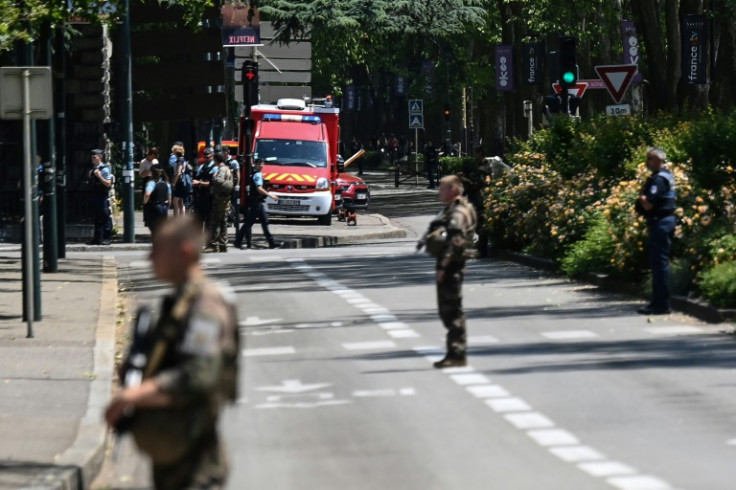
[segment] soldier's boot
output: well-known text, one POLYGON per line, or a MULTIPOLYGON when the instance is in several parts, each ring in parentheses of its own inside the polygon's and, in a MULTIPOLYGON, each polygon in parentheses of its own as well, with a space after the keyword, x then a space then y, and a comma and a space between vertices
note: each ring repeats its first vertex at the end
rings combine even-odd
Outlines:
POLYGON ((448 353, 442 360, 438 361, 433 364, 434 368, 441 369, 445 368, 458 367, 465 367, 467 364, 467 360, 466 356, 457 355, 448 353))

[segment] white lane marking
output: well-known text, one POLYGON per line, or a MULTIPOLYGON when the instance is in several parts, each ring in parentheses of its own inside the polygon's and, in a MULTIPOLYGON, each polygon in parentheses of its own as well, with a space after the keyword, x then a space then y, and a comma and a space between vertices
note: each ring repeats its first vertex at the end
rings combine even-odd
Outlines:
POLYGON ((384 307, 379 306, 375 305, 377 306, 368 306, 360 307, 361 310, 365 313, 370 315, 381 314, 388 314, 390 313, 388 309, 384 307))
POLYGON ((295 331, 292 329, 283 329, 277 326, 278 327, 273 327, 266 330, 255 330, 247 333, 247 335, 256 336, 263 336, 276 334, 280 334, 291 333, 295 331))
POLYGON ((396 322, 399 320, 398 319, 395 315, 391 314, 378 314, 376 315, 371 315, 371 320, 372 320, 377 323, 392 322, 396 322))
POLYGON ((381 322, 383 323, 379 323, 379 325, 382 329, 386 330, 399 329, 409 329, 408 325, 402 322, 381 322))
POLYGON ((151 265, 149 261, 133 261, 129 263, 129 267, 132 268, 147 268, 151 266, 151 265))
POLYGON ((548 450, 554 455, 566 462, 573 463, 587 461, 604 460, 605 456, 593 448, 586 446, 562 446, 560 447, 550 447, 548 450))
POLYGON ((420 336, 416 331, 409 329, 403 329, 401 330, 391 330, 387 331, 388 335, 393 338, 415 338, 420 336))
POLYGON ((287 408, 296 408, 300 409, 305 408, 315 408, 342 405, 353 403, 349 400, 325 400, 327 401, 311 402, 283 403, 266 403, 254 406, 257 409, 264 409, 287 408))
POLYGON ((592 476, 597 477, 609 477, 623 475, 630 475, 634 474, 638 471, 625 464, 615 461, 602 461, 598 462, 579 463, 578 468, 592 476))
POLYGON ((316 322, 314 323, 306 323, 296 324, 293 328, 300 329, 326 328, 332 328, 344 326, 342 322, 316 322))
POLYGON ((484 401, 493 410, 498 413, 515 412, 528 411, 532 409, 525 401, 519 398, 510 398, 491 398, 484 401))
POLYGON ((551 446, 576 445, 580 443, 580 442, 574 435, 567 431, 562 429, 548 429, 544 430, 533 430, 526 433, 541 446, 551 446))
POLYGON ((505 419, 517 428, 524 430, 528 429, 547 428, 554 427, 554 423, 547 417, 539 413, 533 412, 529 413, 511 414, 504 415, 505 419))
POLYGON ((431 363, 437 362, 445 357, 443 354, 437 354, 435 355, 428 355, 424 356, 425 360, 426 360, 431 363))
POLYGON ((363 304, 374 304, 368 299, 363 297, 359 298, 355 297, 357 298, 346 299, 345 301, 350 304, 352 305, 363 304))
POLYGON ((421 346, 417 347, 413 347, 415 348, 411 349, 421 355, 437 354, 440 353, 444 352, 442 348, 437 346, 421 346))
POLYGON ((482 399, 486 398, 490 398, 509 397, 509 392, 502 387, 497 385, 477 385, 475 386, 470 386, 466 387, 467 391, 468 391, 476 397, 482 399))
POLYGON ((492 336, 469 336, 467 339, 468 346, 472 346, 483 345, 499 343, 498 339, 492 336))
POLYGON ((645 331, 651 334, 656 335, 671 335, 690 334, 694 334, 701 333, 704 331, 698 327, 690 326, 669 326, 667 327, 653 327, 645 328, 645 331))
POLYGON ((396 396, 396 391, 392 389, 379 389, 375 390, 357 390, 352 392, 352 397, 391 397, 396 396))
POLYGON ((450 378, 456 383, 463 386, 471 385, 488 384, 491 382, 485 375, 476 373, 469 373, 467 374, 456 374, 450 375, 450 378))
POLYGON ((288 346, 284 346, 282 347, 251 348, 247 348, 242 351, 243 356, 248 357, 270 356, 281 355, 286 355, 295 354, 295 351, 294 347, 288 346))
POLYGON ((453 374, 470 373, 475 372, 474 368, 471 366, 465 366, 461 367, 452 367, 442 368, 441 371, 446 374, 453 374))
POLYGON ((554 340, 570 340, 588 338, 595 338, 599 336, 593 332, 584 330, 573 330, 569 331, 542 332, 541 335, 549 339, 554 340))
POLYGON ((256 390, 261 391, 292 394, 297 394, 315 390, 331 386, 331 383, 321 383, 303 384, 300 380, 283 380, 282 385, 267 386, 257 387, 256 390))
POLYGON ((239 326, 242 327, 259 326, 268 325, 280 322, 283 320, 281 318, 267 319, 261 319, 256 316, 246 317, 245 320, 239 322, 239 326))
POLYGON ((200 259, 201 264, 209 265, 212 264, 219 264, 222 262, 220 258, 210 256, 206 256, 200 259))
POLYGON ((646 475, 638 475, 634 476, 616 477, 606 480, 609 484, 621 490, 669 490, 673 488, 666 482, 656 477, 646 475))
POLYGON ((386 349, 395 348, 396 344, 390 340, 384 341, 375 341, 357 342, 343 343, 342 345, 344 349, 349 350, 361 350, 382 349, 386 349))
POLYGON ((360 398, 369 397, 384 397, 407 396, 413 396, 417 393, 414 388, 408 387, 410 388, 402 388, 398 390, 390 389, 362 390, 357 390, 352 392, 352 396, 360 398))

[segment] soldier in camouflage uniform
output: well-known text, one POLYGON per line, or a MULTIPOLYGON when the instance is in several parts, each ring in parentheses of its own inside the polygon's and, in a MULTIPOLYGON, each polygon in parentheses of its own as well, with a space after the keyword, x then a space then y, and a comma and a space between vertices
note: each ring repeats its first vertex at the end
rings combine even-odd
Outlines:
POLYGON ((466 258, 473 256, 472 248, 477 219, 475 211, 467 199, 462 197, 463 187, 460 178, 452 174, 440 179, 439 198, 446 206, 439 216, 434 220, 420 245, 425 245, 429 254, 437 257, 436 268, 436 278, 439 315, 447 331, 446 343, 447 353, 445 357, 433 365, 437 368, 466 366, 466 322, 462 307, 462 295, 461 290, 465 272, 466 258))
POLYGON ((132 417, 130 430, 139 448, 152 459, 154 487, 158 490, 206 489, 223 489, 228 470, 223 448, 217 429, 219 414, 225 402, 235 400, 237 383, 238 337, 236 310, 217 286, 206 278, 199 264, 203 239, 200 225, 192 217, 184 216, 165 222, 154 239, 151 258, 156 276, 174 286, 175 292, 164 299, 161 314, 150 335, 150 352, 141 383, 133 387, 127 387, 118 392, 108 406, 105 414, 108 424, 115 426, 125 417, 132 417))
POLYGON ((212 203, 209 220, 211 236, 206 252, 226 252, 228 240, 227 235, 227 215, 234 186, 233 175, 228 163, 223 153, 215 153, 214 159, 217 165, 215 173, 210 183, 210 187, 212 203))

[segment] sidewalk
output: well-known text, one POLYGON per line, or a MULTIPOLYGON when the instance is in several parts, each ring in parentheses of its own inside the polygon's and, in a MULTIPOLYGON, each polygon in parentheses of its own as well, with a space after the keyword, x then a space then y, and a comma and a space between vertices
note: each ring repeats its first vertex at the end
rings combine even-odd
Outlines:
POLYGON ((117 283, 115 261, 109 257, 69 258, 59 262, 59 273, 42 275, 43 320, 34 323, 34 338, 26 338, 26 323, 22 321, 22 295, 19 253, 3 251, 0 255, 0 440, 0 489, 82 489, 97 472, 103 460, 106 430, 100 415, 110 395, 114 357, 114 333, 117 309, 117 283))

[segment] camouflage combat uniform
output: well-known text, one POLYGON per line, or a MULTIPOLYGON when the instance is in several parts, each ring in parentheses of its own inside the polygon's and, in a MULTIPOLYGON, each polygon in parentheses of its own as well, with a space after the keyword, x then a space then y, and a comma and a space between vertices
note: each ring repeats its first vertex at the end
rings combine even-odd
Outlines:
POLYGON ((212 203, 211 212, 209 220, 211 235, 209 247, 215 251, 223 252, 227 251, 228 238, 227 233, 227 215, 230 204, 232 194, 232 190, 226 193, 219 193, 221 183, 225 181, 232 181, 233 177, 231 169, 225 165, 220 165, 216 174, 212 179, 210 187, 212 195, 212 203))
POLYGON ((149 364, 153 371, 145 376, 155 378, 160 389, 174 398, 173 406, 162 409, 139 409, 135 416, 133 435, 140 449, 152 458, 154 487, 158 490, 206 489, 222 489, 228 472, 224 449, 216 430, 219 414, 225 403, 235 399, 237 387, 238 331, 236 310, 214 283, 204 279, 189 281, 173 295, 164 299, 161 318, 154 329, 152 341, 153 346, 149 364))
POLYGON ((472 246, 477 220, 475 210, 466 198, 460 196, 447 205, 439 219, 446 230, 446 235, 444 248, 436 263, 437 271, 442 268, 441 261, 449 256, 450 262, 444 269, 444 277, 442 281, 437 283, 437 292, 439 315, 447 331, 446 343, 448 356, 459 358, 465 358, 467 349, 466 340, 466 324, 465 317, 462 307, 462 295, 461 290, 465 272, 466 259, 473 254, 469 250, 472 246))

